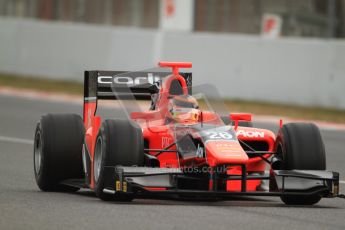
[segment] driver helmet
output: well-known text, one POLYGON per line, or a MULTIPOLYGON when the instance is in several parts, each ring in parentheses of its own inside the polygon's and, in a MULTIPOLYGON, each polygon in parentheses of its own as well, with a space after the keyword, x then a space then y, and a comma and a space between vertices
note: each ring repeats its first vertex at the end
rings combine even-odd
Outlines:
POLYGON ((194 97, 187 95, 181 95, 183 96, 178 95, 180 96, 175 96, 169 100, 168 105, 168 118, 174 121, 174 122, 183 123, 196 123, 199 121, 200 113, 199 107, 197 101, 194 97))

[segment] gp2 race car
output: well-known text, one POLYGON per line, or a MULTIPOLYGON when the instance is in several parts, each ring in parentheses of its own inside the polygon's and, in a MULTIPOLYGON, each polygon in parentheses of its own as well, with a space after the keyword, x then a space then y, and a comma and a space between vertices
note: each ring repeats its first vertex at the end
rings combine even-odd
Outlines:
MULTIPOLYGON (((37 186, 44 191, 77 191, 81 188, 91 189, 101 200, 130 201, 135 198, 163 198, 168 197, 229 199, 235 196, 279 196, 286 205, 311 205, 319 202, 322 197, 338 197, 339 189, 339 176, 337 172, 326 171, 326 162, 325 149, 319 130, 313 123, 296 123, 280 124, 280 129, 277 135, 269 130, 252 127, 251 114, 231 113, 224 117, 208 103, 215 98, 211 97, 201 100, 205 94, 197 92, 198 88, 192 87, 192 74, 188 72, 180 72, 178 68, 190 68, 192 63, 160 62, 159 66, 166 71, 119 72, 113 71, 85 71, 83 120, 78 114, 49 114, 42 116, 36 127, 34 146, 34 169, 37 186), (125 118, 102 119, 97 113, 98 100, 114 100, 121 101, 119 108, 126 112, 125 118), (144 111, 130 103, 140 100, 151 100, 150 108, 144 111), (167 67, 173 70, 167 72, 167 67)), ((211 87, 206 87, 206 94, 216 90, 211 87)))

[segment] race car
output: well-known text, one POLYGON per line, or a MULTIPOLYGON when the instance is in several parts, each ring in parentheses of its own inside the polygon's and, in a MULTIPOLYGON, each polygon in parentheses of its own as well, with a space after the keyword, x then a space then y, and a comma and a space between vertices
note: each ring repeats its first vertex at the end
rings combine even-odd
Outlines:
POLYGON ((272 131, 253 127, 251 114, 243 113, 230 113, 225 116, 209 102, 215 99, 216 88, 209 85, 205 87, 192 86, 192 73, 179 71, 193 66, 189 62, 159 62, 161 69, 157 71, 124 72, 120 71, 85 71, 83 118, 74 114, 49 114, 42 116, 36 127, 34 146, 34 169, 37 185, 43 191, 63 191, 72 192, 84 188, 92 190, 101 200, 130 201, 137 198, 163 198, 167 197, 231 199, 235 196, 278 196, 287 205, 314 205, 324 197, 337 197, 339 192, 339 173, 326 170, 326 159, 324 146, 318 127, 310 123, 280 123, 279 131, 276 136, 272 131), (99 100, 115 100, 120 102, 115 109, 121 110, 125 116, 118 117, 114 107, 114 117, 103 120, 97 111, 99 100), (150 100, 149 108, 142 110, 140 104, 141 100, 150 100))

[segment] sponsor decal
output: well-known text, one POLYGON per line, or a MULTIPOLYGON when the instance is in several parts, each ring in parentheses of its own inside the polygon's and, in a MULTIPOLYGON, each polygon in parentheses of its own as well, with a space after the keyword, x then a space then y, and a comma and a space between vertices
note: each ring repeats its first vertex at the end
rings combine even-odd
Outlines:
POLYGON ((147 73, 147 76, 142 76, 134 77, 122 75, 120 76, 98 76, 98 83, 103 84, 107 84, 112 85, 110 84, 127 85, 138 85, 148 83, 153 84, 162 80, 162 77, 155 75, 154 77, 153 73, 147 73))
POLYGON ((264 136, 264 132, 254 131, 248 131, 240 130, 236 132, 237 136, 242 135, 240 136, 248 137, 263 138, 264 136))
POLYGON ((227 140, 231 140, 233 137, 230 133, 226 132, 221 132, 211 131, 207 131, 209 132, 205 132, 205 134, 209 139, 214 140, 219 140, 223 139, 227 140))
POLYGON ((228 155, 235 156, 241 156, 242 151, 241 147, 237 144, 235 144, 231 142, 219 142, 215 144, 216 147, 219 152, 224 153, 228 155))
POLYGON ((167 147, 172 143, 172 139, 169 137, 162 137, 162 143, 161 144, 163 149, 167 147))
POLYGON ((125 180, 123 183, 122 190, 123 192, 127 192, 127 183, 125 180))
POLYGON ((121 191, 121 186, 120 181, 116 181, 115 191, 116 190, 117 191, 121 191))

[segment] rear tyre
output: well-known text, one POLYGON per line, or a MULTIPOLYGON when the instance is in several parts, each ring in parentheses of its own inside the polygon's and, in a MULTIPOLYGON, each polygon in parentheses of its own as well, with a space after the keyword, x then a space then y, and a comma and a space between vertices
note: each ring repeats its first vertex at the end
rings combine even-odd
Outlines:
POLYGON ((134 198, 132 194, 119 193, 113 194, 104 193, 103 191, 106 186, 106 182, 110 179, 105 171, 104 166, 115 166, 119 165, 126 166, 142 166, 144 161, 144 143, 141 129, 135 122, 128 120, 105 120, 100 128, 96 141, 94 156, 94 176, 95 186, 94 190, 97 196, 102 200, 107 201, 111 200, 122 201, 130 201, 134 198))
POLYGON ((83 123, 80 116, 72 114, 48 114, 43 116, 42 116, 36 127, 34 143, 34 172, 37 185, 43 191, 51 191, 74 192, 79 190, 79 188, 60 184, 63 180, 70 179, 81 179, 83 176, 81 153, 84 133, 83 123))
MULTIPOLYGON (((325 170, 326 166, 325 149, 319 129, 316 125, 309 123, 290 123, 283 126, 280 130, 277 137, 276 144, 277 157, 282 160, 281 169, 290 170, 296 169, 303 170, 325 170)), ((304 196, 293 196, 281 196, 281 200, 286 204, 291 205, 313 205, 320 201, 322 195, 304 196)))

